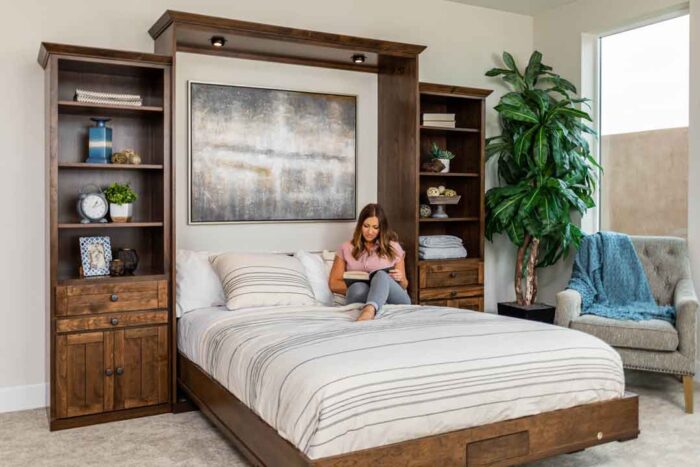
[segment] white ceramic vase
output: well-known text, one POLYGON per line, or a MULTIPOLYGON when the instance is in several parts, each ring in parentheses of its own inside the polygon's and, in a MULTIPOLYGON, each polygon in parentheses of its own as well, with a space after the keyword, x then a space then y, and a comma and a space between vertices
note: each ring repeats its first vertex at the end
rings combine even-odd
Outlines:
POLYGON ((450 163, 450 159, 439 159, 443 164, 445 166, 444 169, 441 170, 440 173, 448 173, 449 171, 450 163))
POLYGON ((121 223, 130 222, 132 218, 133 207, 133 203, 124 204, 120 204, 110 203, 110 216, 113 222, 117 223, 121 223))

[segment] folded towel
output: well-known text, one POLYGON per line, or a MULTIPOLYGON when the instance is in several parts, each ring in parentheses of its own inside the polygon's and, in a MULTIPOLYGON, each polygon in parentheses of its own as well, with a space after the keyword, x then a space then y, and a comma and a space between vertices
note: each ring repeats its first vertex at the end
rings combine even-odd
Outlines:
POLYGON ((462 246, 457 247, 419 247, 419 259, 444 259, 463 258, 467 257, 467 250, 462 246))
POLYGON ((419 247, 461 247, 463 244, 462 239, 458 237, 450 235, 432 235, 428 236, 419 236, 419 247))

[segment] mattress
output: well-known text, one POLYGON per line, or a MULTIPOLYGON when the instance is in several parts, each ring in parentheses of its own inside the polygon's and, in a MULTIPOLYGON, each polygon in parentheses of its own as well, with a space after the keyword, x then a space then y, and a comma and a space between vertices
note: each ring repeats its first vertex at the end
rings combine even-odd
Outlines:
POLYGON ((178 327, 178 349, 228 390, 310 458, 315 459, 579 405, 618 398, 624 395, 624 377, 620 357, 612 348, 594 336, 566 328, 490 314, 443 307, 393 305, 383 307, 374 321, 354 322, 360 307, 350 304, 345 307, 287 307, 253 308, 229 311, 223 308, 198 309, 181 317, 178 327))

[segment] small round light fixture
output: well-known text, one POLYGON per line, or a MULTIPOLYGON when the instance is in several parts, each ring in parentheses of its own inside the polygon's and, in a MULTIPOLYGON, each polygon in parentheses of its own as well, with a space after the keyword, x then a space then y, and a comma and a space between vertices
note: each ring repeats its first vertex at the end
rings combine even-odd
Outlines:
POLYGON ((212 36, 210 40, 212 46, 217 47, 222 47, 226 44, 226 40, 224 37, 220 36, 212 36))
POLYGON ((365 62, 366 58, 367 57, 363 54, 355 54, 353 55, 352 56, 352 61, 357 64, 361 64, 365 62))

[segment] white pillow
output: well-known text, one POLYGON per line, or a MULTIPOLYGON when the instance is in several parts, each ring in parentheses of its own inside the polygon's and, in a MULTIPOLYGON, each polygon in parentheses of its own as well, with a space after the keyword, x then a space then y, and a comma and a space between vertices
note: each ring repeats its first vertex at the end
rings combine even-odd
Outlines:
MULTIPOLYGON (((336 252, 327 250, 323 250, 321 254, 326 267, 326 273, 329 277, 336 256, 336 252)), ((341 294, 333 293, 333 305, 338 306, 344 306, 346 303, 346 296, 341 294)))
POLYGON ((334 299, 333 294, 328 285, 329 276, 329 272, 326 268, 323 257, 317 254, 310 253, 306 251, 300 250, 295 253, 294 257, 300 261, 304 268, 307 279, 313 291, 316 300, 321 304, 325 306, 333 306, 334 299))
POLYGON ((226 298, 226 306, 231 310, 247 307, 280 306, 290 305, 307 306, 317 305, 313 291, 306 277, 304 268, 299 260, 291 256, 276 254, 223 253, 209 258, 213 267, 220 279, 226 298))
POLYGON ((212 267, 208 259, 210 253, 187 250, 177 250, 176 255, 176 310, 178 317, 192 310, 216 306, 221 306, 225 304, 225 296, 218 276, 212 267))

